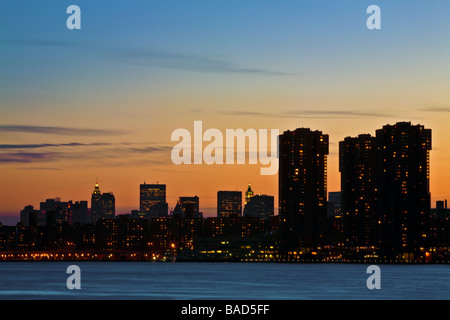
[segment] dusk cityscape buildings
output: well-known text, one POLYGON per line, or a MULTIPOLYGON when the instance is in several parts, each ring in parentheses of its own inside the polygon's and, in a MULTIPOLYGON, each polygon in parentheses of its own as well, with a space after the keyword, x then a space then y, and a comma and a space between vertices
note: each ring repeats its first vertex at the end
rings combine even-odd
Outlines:
POLYGON ((420 125, 413 126, 408 122, 401 122, 394 125, 387 125, 376 131, 376 144, 377 148, 376 169, 377 192, 378 192, 376 212, 380 214, 379 220, 381 228, 381 232, 378 244, 385 251, 399 252, 404 251, 412 253, 418 252, 422 248, 428 247, 428 240, 431 198, 429 184, 429 174, 430 160, 429 153, 431 149, 431 129, 426 129, 420 125))
POLYGON ((301 128, 294 131, 285 131, 279 138, 279 211, 282 227, 282 243, 288 251, 301 248, 308 250, 324 244, 324 229, 327 212, 327 157, 329 149, 328 136, 320 131, 313 131, 309 129, 301 128))
POLYGON ((140 211, 145 212, 148 217, 163 217, 168 215, 168 205, 166 201, 166 185, 162 184, 147 184, 145 183, 140 185, 140 211))
POLYGON ((179 215, 183 218, 201 218, 203 214, 201 213, 199 209, 199 198, 198 196, 194 196, 192 197, 179 197, 179 199, 173 212, 172 215, 179 215))
POLYGON ((100 199, 102 194, 101 193, 98 183, 96 181, 96 184, 92 193, 91 200, 91 220, 96 221, 101 218, 101 203, 100 199))
POLYGON ((245 193, 245 204, 243 205, 248 205, 246 204, 250 201, 254 194, 251 187, 250 182, 248 186, 248 187, 245 193))
POLYGON ((115 217, 115 198, 112 192, 105 193, 101 193, 97 182, 93 190, 91 198, 91 221, 94 222, 100 219, 106 219, 115 217))
POLYGON ((378 193, 378 189, 375 182, 375 158, 377 153, 377 149, 375 143, 375 138, 370 135, 364 134, 355 137, 346 137, 339 145, 339 170, 341 174, 341 206, 343 218, 343 232, 346 245, 353 246, 367 246, 376 245, 378 219, 376 213, 376 204, 378 193))
POLYGON ((242 191, 218 190, 217 195, 217 217, 203 217, 199 196, 180 196, 169 214, 165 184, 141 184, 139 190, 139 209, 126 214, 115 215, 115 199, 113 193, 102 193, 97 182, 94 188, 89 209, 87 201, 62 201, 58 198, 41 202, 38 210, 28 204, 20 213, 20 222, 15 226, 0 225, 0 250, 12 255, 0 254, 3 259, 14 259, 24 252, 33 251, 40 257, 50 251, 58 253, 60 258, 63 253, 78 252, 100 259, 110 259, 115 254, 124 259, 162 260, 167 259, 213 261, 346 261, 448 262, 450 257, 450 213, 446 200, 438 201, 435 208, 431 209, 429 172, 431 143, 431 129, 405 122, 399 122, 394 125, 385 125, 373 135, 365 134, 343 139, 339 144, 339 169, 341 176, 341 191, 327 192, 327 156, 329 152, 329 136, 319 131, 303 128, 285 132, 279 136, 278 215, 274 214, 274 196, 255 193, 249 183, 243 200, 242 191))
POLYGON ((376 136, 365 134, 355 138, 347 137, 340 144, 340 166, 344 235, 347 245, 360 246, 376 246, 382 248, 383 252, 408 252, 412 254, 427 246, 431 203, 429 187, 429 152, 431 148, 431 130, 419 125, 415 126, 408 122, 400 122, 394 125, 387 125, 376 131, 376 136))
POLYGON ((252 196, 250 200, 249 199, 245 205, 243 215, 246 216, 255 217, 266 220, 274 216, 274 196, 267 195, 261 194, 257 194, 252 196))
POLYGON ((217 217, 238 217, 242 216, 242 191, 218 191, 217 196, 217 217))

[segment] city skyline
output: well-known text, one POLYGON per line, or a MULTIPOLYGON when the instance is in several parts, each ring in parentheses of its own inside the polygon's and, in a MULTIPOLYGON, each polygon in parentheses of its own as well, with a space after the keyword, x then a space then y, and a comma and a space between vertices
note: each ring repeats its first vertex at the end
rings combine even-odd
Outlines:
POLYGON ((140 208, 127 214, 115 215, 115 199, 112 193, 102 193, 97 182, 92 193, 90 216, 87 201, 64 202, 59 199, 48 199, 40 204, 39 211, 28 204, 20 213, 20 222, 15 226, 0 226, 0 248, 4 253, 0 257, 5 260, 47 259, 48 251, 58 259, 65 259, 75 253, 77 259, 101 260, 116 259, 175 261, 276 261, 354 262, 385 261, 408 263, 424 263, 448 261, 448 247, 450 239, 450 211, 447 206, 447 200, 437 201, 435 209, 431 209, 429 165, 432 146, 432 129, 402 121, 377 129, 375 135, 364 134, 345 138, 339 145, 342 190, 338 193, 327 191, 327 157, 329 153, 329 136, 321 131, 302 128, 284 131, 279 138, 279 192, 279 215, 274 215, 274 196, 258 195, 249 183, 244 198, 242 191, 217 191, 217 213, 215 217, 202 217, 199 196, 179 196, 175 210, 170 212, 166 200, 167 184, 139 184, 140 208), (29 256, 22 252, 36 252, 29 256))
POLYGON ((431 203, 450 198, 450 151, 448 147, 450 100, 450 43, 448 35, 450 2, 442 0, 430 2, 416 0, 407 2, 376 1, 382 12, 382 30, 368 30, 366 24, 368 3, 325 1, 288 1, 282 4, 274 1, 199 1, 194 4, 181 1, 143 1, 106 3, 79 0, 83 20, 81 30, 68 30, 66 25, 68 1, 51 4, 4 1, 0 2, 0 29, 5 30, 0 39, 0 221, 13 225, 24 206, 50 198, 88 200, 97 175, 103 192, 113 191, 116 199, 116 214, 127 213, 139 205, 139 184, 163 182, 167 185, 167 202, 172 210, 180 196, 199 196, 204 216, 215 216, 218 190, 244 190, 250 181, 257 193, 273 195, 278 204, 278 177, 260 175, 260 165, 175 165, 170 162, 171 133, 180 127, 192 130, 193 121, 202 120, 204 128, 231 129, 277 129, 281 132, 301 127, 319 130, 330 135, 327 186, 329 191, 340 191, 339 142, 350 136, 373 134, 384 125, 406 120, 433 129, 433 149, 431 153, 430 182, 431 203))
MULTIPOLYGON (((236 216, 242 216, 248 198, 257 195, 267 195, 260 192, 254 193, 250 182, 247 186, 247 189, 243 188, 240 190, 237 188, 228 191, 220 190, 215 191, 216 195, 215 201, 217 205, 213 207, 206 208, 198 205, 199 196, 195 194, 189 195, 185 192, 180 195, 175 195, 176 200, 174 205, 166 202, 166 190, 167 184, 158 182, 149 184, 145 182, 139 184, 139 194, 140 198, 137 205, 129 207, 129 210, 124 210, 117 212, 118 215, 125 214, 129 214, 134 211, 145 212, 158 212, 154 216, 164 216, 166 212, 171 214, 179 206, 181 198, 197 198, 197 212, 201 212, 204 217, 229 216, 221 213, 221 194, 239 194, 239 208, 234 205, 227 205, 233 207, 223 210, 239 211, 240 213, 236 216), (155 208, 151 209, 154 204, 155 208), (202 213, 206 211, 206 215, 202 213)), ((90 204, 89 208, 94 221, 100 218, 108 218, 108 216, 115 217, 115 200, 114 191, 110 191, 101 193, 97 176, 96 178, 94 190, 91 194, 90 204), (112 197, 113 205, 112 214, 108 208, 109 214, 100 213, 100 214, 95 213, 97 203, 106 196, 107 198, 112 197)), ((287 135, 295 135, 297 131, 297 139, 305 134, 309 135, 312 133, 318 136, 314 138, 300 138, 304 141, 312 141, 310 139, 324 141, 324 147, 318 148, 326 148, 325 159, 320 161, 323 163, 323 177, 325 184, 325 196, 321 201, 327 202, 330 193, 342 192, 345 187, 341 178, 341 188, 329 191, 328 186, 328 144, 329 136, 319 131, 313 131, 309 128, 298 128, 293 131, 288 130, 280 134, 280 138, 287 135)), ((349 143, 352 144, 357 143, 352 148, 357 147, 366 152, 374 148, 376 136, 369 134, 359 134, 355 137, 348 136, 343 140, 339 142, 339 150, 340 156, 339 171, 341 175, 346 173, 343 170, 345 166, 342 161, 343 152, 348 152, 349 143)), ((371 172, 364 172, 364 164, 369 167, 375 164, 374 160, 369 157, 375 157, 375 154, 363 155, 357 154, 364 159, 365 163, 361 162, 363 170, 359 170, 351 184, 346 184, 351 188, 355 188, 360 181, 356 179, 361 175, 371 176, 371 172)), ((270 195, 276 199, 274 207, 274 214, 278 215, 279 206, 282 204, 278 203, 281 187, 281 178, 279 171, 276 175, 279 187, 275 193, 270 195)), ((33 204, 29 203, 23 205, 16 216, 11 219, 7 219, 5 225, 14 224, 20 221, 20 212, 24 207, 33 206, 33 204), (8 221, 15 221, 9 224, 8 221)), ((430 181, 429 174, 429 168, 431 163, 429 155, 427 152, 427 163, 426 172, 428 181, 427 188, 429 188, 430 181)), ((412 125, 411 122, 402 121, 393 125, 406 125, 424 128, 420 124, 412 125)), ((448 201, 443 198, 432 201, 430 196, 428 200, 429 208, 432 208, 432 204, 441 201, 448 201)), ((60 196, 46 198, 45 199, 62 201, 60 196)), ((388 124, 381 129, 376 130, 377 134, 386 128, 394 126, 392 125, 388 124)), ((431 146, 431 130, 427 129, 430 131, 429 136, 429 150, 432 150, 431 146)), ((304 155, 312 156, 311 152, 306 151, 304 155)), ((376 208, 372 207, 369 212, 374 213, 376 208)), ((76 201, 85 202, 87 199, 77 199, 76 201)), ((351 161, 355 161, 358 165, 358 157, 351 161)), ((350 206, 359 206, 356 202, 350 206)), ((66 201, 73 201, 72 196, 66 201)), ((230 198, 229 203, 235 201, 230 198)), ((346 198, 343 199, 345 204, 346 198)), ((285 141, 281 138, 281 142, 285 141)), ((284 144, 280 142, 280 146, 284 144)), ((298 166, 296 165, 297 170, 298 173, 298 166)))

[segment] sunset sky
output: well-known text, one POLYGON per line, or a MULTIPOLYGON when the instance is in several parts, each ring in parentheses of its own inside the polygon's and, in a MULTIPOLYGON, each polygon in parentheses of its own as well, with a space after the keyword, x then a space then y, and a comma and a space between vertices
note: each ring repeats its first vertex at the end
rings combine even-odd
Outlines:
POLYGON ((409 121, 432 129, 431 178, 432 207, 436 200, 450 199, 450 6, 449 0, 372 1, 180 0, 140 1, 36 1, 2 0, 0 4, 0 221, 6 224, 18 221, 19 213, 25 205, 39 206, 39 202, 59 196, 64 201, 89 200, 97 178, 102 192, 113 192, 116 198, 116 214, 139 208, 139 183, 166 183, 169 208, 173 208, 179 196, 199 196, 201 209, 205 216, 216 216, 217 190, 246 190, 249 181, 255 193, 274 195, 277 204, 278 176, 260 176, 261 165, 173 165, 170 152, 177 143, 170 140, 174 129, 185 128, 192 132, 195 119, 203 121, 203 129, 275 129, 284 130, 305 127, 329 134, 328 191, 339 191, 338 143, 347 136, 370 133, 386 124, 409 121), (81 7, 81 30, 68 30, 66 9, 71 3, 81 7), (366 8, 373 4, 381 8, 381 30, 368 30, 366 8))

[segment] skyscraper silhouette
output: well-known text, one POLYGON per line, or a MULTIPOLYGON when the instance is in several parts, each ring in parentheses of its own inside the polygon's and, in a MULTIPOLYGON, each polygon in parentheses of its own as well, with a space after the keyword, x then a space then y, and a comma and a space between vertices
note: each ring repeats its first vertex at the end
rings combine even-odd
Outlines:
POLYGON ((91 221, 94 222, 101 218, 101 204, 100 200, 101 196, 101 191, 100 191, 98 182, 96 182, 91 198, 91 221))
POLYGON ((364 134, 357 137, 348 137, 339 143, 339 170, 341 174, 341 195, 342 207, 344 240, 346 246, 363 246, 378 245, 377 240, 377 226, 376 203, 378 194, 376 185, 375 176, 376 164, 375 160, 377 150, 375 137, 368 134, 364 134))
POLYGON ((95 222, 101 219, 110 219, 115 217, 115 197, 112 192, 105 193, 101 193, 98 182, 96 182, 91 198, 91 222, 95 222))
POLYGON ((430 200, 429 169, 430 162, 429 155, 431 148, 431 129, 426 129, 421 125, 413 125, 409 122, 399 122, 394 125, 386 125, 376 131, 376 143, 377 147, 376 158, 376 178, 378 191, 377 208, 379 223, 381 227, 380 244, 385 252, 398 252, 414 254, 419 251, 427 245, 428 224, 431 204, 430 200))
POLYGON ((325 222, 327 210, 327 174, 328 136, 320 131, 313 131, 305 128, 301 128, 294 131, 285 131, 279 138, 279 213, 282 224, 282 241, 286 250, 294 250, 299 249, 307 251, 321 244, 323 240, 325 222))
POLYGON ((245 193, 245 206, 248 203, 253 196, 254 194, 251 188, 250 182, 248 185, 247 191, 245 193))

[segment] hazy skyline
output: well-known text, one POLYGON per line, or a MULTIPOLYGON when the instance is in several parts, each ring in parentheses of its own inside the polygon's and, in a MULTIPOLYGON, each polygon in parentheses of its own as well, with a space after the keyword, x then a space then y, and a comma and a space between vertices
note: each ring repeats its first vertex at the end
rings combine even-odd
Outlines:
POLYGON ((174 129, 185 128, 192 132, 194 120, 202 120, 204 128, 232 129, 241 128, 292 130, 303 127, 319 130, 330 136, 330 154, 328 158, 328 191, 339 191, 338 143, 346 137, 366 133, 374 134, 377 128, 400 121, 409 121, 432 129, 431 178, 432 207, 436 200, 450 199, 450 151, 448 147, 450 111, 450 26, 448 1, 284 1, 264 0, 236 1, 103 1, 4 1, 0 3, 0 177, 0 215, 19 216, 19 211, 29 204, 36 206, 47 198, 60 197, 64 200, 89 200, 98 176, 101 192, 115 192, 117 214, 139 208, 139 184, 157 182, 167 184, 167 201, 172 209, 180 196, 200 196, 200 209, 207 216, 214 215, 218 190, 245 190, 250 181, 254 192, 273 195, 278 202, 278 176, 260 176, 260 165, 173 165, 169 155, 175 143, 169 140, 174 129), (373 3, 381 8, 382 30, 366 29, 367 7, 373 3), (81 30, 68 30, 66 9, 71 3, 81 7, 81 30))

